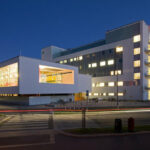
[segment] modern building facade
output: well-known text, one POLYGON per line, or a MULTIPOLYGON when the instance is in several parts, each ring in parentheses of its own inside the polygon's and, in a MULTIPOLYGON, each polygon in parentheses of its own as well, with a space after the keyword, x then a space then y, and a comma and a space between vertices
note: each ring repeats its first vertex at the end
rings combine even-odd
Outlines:
POLYGON ((89 96, 92 98, 98 98, 107 99, 118 98, 124 100, 150 100, 150 26, 143 21, 138 21, 131 24, 125 25, 115 29, 106 32, 106 35, 104 39, 75 48, 69 49, 65 49, 53 46, 50 46, 42 49, 42 60, 60 63, 61 64, 65 64, 78 67, 80 73, 87 74, 92 76, 92 91, 89 96))
POLYGON ((73 66, 59 64, 31 58, 21 56, 17 56, 19 57, 16 57, 0 63, 0 93, 1 99, 6 99, 6 97, 17 97, 13 99, 17 101, 18 96, 20 101, 21 100, 21 96, 25 101, 25 97, 29 99, 29 103, 32 104, 43 104, 50 103, 50 101, 56 101, 61 99, 65 100, 69 100, 70 99, 74 100, 74 93, 78 93, 82 92, 91 91, 91 82, 87 82, 92 78, 88 75, 83 75, 78 73, 78 68, 73 66))

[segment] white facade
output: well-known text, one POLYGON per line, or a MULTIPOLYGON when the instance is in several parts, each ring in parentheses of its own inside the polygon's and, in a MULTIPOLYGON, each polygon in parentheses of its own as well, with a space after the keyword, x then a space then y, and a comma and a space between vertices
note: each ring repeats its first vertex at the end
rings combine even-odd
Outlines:
MULTIPOLYGON (((150 79, 149 79, 144 76, 149 75, 150 75, 150 71, 149 67, 145 64, 145 62, 149 63, 150 59, 149 54, 144 52, 150 49, 150 48, 148 49, 149 44, 150 46, 149 39, 149 27, 144 21, 141 21, 126 25, 107 32, 106 35, 105 44, 103 44, 99 46, 95 46, 91 48, 87 48, 80 50, 74 51, 58 57, 52 57, 54 58, 48 61, 59 62, 64 63, 64 60, 70 61, 70 59, 78 58, 80 56, 84 57, 83 58, 83 64, 88 54, 91 58, 93 54, 97 55, 97 52, 108 51, 106 50, 112 49, 115 51, 118 46, 119 46, 123 47, 122 56, 122 73, 118 75, 108 75, 102 76, 92 77, 92 85, 93 85, 92 89, 91 98, 102 98, 107 99, 112 98, 116 98, 118 93, 118 95, 119 99, 128 100, 150 100, 150 94, 149 90, 150 86, 150 79), (140 52, 137 56, 134 51, 135 47, 140 49, 140 52), (117 81, 123 82, 123 86, 117 86, 117 81), (135 73, 139 73, 140 74, 140 78, 136 79, 135 77, 135 73), (96 86, 96 84, 101 84, 99 83, 104 83, 108 86, 96 86), (108 83, 110 82, 114 82, 114 86, 109 86, 108 83), (137 60, 140 64, 141 65, 135 64, 137 60), (134 27, 136 23, 138 27, 134 27), (129 85, 126 85, 127 81, 129 85), (140 36, 140 40, 138 39, 140 36)), ((102 68, 99 64, 103 59, 102 57, 101 57, 95 68, 102 68)), ((95 62, 94 58, 88 62, 91 64, 95 62)), ((86 74, 90 74, 90 68, 87 67, 87 71, 86 74)), ((78 62, 78 64, 74 64, 79 67, 82 62, 78 62)), ((50 47, 46 52, 50 55, 50 47)), ((42 54, 42 59, 45 59, 45 54, 42 54)), ((85 62, 88 67, 89 63, 85 62)), ((107 55, 106 57, 105 59, 107 59, 107 55)))

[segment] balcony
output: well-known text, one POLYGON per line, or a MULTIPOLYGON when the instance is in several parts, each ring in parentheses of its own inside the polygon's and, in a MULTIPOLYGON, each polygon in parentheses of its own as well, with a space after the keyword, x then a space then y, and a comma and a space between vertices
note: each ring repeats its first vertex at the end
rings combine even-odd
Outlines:
POLYGON ((145 64, 147 67, 150 67, 150 61, 149 63, 146 59, 145 64))
POLYGON ((150 55, 150 50, 147 50, 146 48, 145 53, 148 55, 150 55))
POLYGON ((150 79, 150 74, 146 73, 145 72, 145 77, 149 79, 150 79))
POLYGON ((146 85, 145 90, 150 90, 150 87, 147 87, 146 85))

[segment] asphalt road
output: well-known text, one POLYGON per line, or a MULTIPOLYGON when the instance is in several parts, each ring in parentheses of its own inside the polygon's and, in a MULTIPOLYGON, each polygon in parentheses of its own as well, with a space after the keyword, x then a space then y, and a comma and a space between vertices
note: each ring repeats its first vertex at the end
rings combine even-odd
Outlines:
MULTIPOLYGON (((48 122, 49 114, 34 114, 26 113, 28 114, 8 115, 13 117, 7 122, 0 127, 0 149, 15 150, 26 150, 24 149, 32 150, 36 149, 37 150, 44 150, 51 149, 58 150, 56 149, 63 150, 74 150, 81 149, 92 150, 90 149, 97 150, 113 150, 117 149, 126 150, 134 149, 139 150, 145 150, 150 149, 149 142, 150 134, 144 134, 125 136, 112 136, 92 138, 81 138, 69 137, 62 135, 58 134, 54 135, 52 130, 48 129, 48 122)), ((114 126, 114 118, 122 118, 123 122, 123 126, 127 124, 127 119, 134 116, 136 125, 141 125, 150 124, 150 111, 146 110, 141 110, 139 111, 132 111, 110 112, 95 112, 87 113, 86 117, 87 119, 87 127, 103 127, 114 126)), ((61 129, 81 127, 81 118, 82 118, 81 114, 58 114, 54 116, 54 126, 56 130, 61 129)))

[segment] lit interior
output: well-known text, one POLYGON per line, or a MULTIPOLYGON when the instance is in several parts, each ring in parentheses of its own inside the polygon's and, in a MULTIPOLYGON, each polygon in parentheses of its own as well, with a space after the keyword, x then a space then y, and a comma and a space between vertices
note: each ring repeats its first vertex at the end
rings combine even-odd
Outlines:
POLYGON ((61 68, 51 67, 49 66, 39 65, 39 82, 42 83, 47 83, 62 84, 74 84, 74 71, 72 70, 65 69, 61 68))
POLYGON ((3 67, 0 68, 0 87, 7 87, 18 86, 18 63, 16 63, 3 67))

